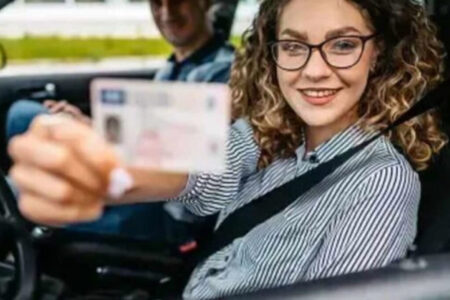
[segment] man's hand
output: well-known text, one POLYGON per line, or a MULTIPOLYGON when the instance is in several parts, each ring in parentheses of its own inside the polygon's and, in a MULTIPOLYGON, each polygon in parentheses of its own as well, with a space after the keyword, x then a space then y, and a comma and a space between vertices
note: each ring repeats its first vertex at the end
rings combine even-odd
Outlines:
POLYGON ((13 139, 9 145, 9 152, 15 163, 10 174, 20 191, 19 208, 24 216, 38 223, 53 225, 59 225, 93 220, 99 218, 102 213, 109 182, 109 176, 112 170, 119 166, 119 161, 111 147, 98 136, 86 125, 62 116, 41 116, 36 118, 28 132, 13 139))
POLYGON ((49 111, 50 114, 57 114, 59 113, 66 114, 72 117, 77 120, 82 122, 88 125, 91 125, 91 119, 87 116, 83 114, 79 108, 75 106, 70 104, 65 100, 58 101, 54 100, 46 100, 43 104, 49 111))

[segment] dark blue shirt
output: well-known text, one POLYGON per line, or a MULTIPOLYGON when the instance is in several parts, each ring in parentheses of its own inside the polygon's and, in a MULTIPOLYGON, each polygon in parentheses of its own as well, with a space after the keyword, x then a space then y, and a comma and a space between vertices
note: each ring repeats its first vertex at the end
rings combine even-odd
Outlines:
POLYGON ((174 54, 171 55, 168 60, 167 65, 157 72, 155 76, 155 80, 168 81, 201 82, 209 82, 224 83, 229 81, 230 69, 234 59, 234 48, 220 35, 214 35, 206 44, 190 56, 183 60, 184 61, 177 62, 174 54))

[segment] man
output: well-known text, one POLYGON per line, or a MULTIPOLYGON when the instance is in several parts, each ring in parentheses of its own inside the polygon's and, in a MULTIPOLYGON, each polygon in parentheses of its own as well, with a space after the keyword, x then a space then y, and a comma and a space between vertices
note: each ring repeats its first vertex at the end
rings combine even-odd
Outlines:
MULTIPOLYGON (((211 82, 224 82, 228 81, 230 69, 234 55, 234 48, 227 44, 223 35, 219 32, 215 33, 208 14, 211 4, 210 0, 149 0, 151 10, 155 23, 162 35, 173 47, 173 53, 169 58, 166 66, 156 73, 155 80, 166 81, 211 82)), ((121 207, 112 207, 105 211, 105 215, 97 222, 73 226, 74 229, 116 234, 136 236, 162 242, 168 242, 186 249, 196 245, 193 236, 199 235, 205 228, 203 221, 192 215, 179 204, 171 203, 166 203, 163 208, 163 204, 138 204, 121 207)), ((45 100, 44 105, 30 101, 22 100, 15 103, 10 109, 7 119, 7 134, 8 138, 26 131, 33 118, 37 115, 43 113, 62 113, 67 114, 85 123, 90 123, 90 119, 77 108, 64 101, 45 100)))

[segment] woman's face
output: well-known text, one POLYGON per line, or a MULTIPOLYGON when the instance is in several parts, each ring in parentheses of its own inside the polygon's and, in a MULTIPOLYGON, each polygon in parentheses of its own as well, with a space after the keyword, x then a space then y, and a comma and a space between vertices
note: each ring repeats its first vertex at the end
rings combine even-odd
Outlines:
MULTIPOLYGON (((277 76, 282 93, 289 104, 300 118, 305 122, 308 127, 333 128, 342 129, 357 121, 357 104, 365 90, 370 70, 376 59, 376 49, 372 38, 365 44, 365 48, 359 63, 348 69, 338 69, 328 65, 317 49, 313 50, 311 57, 307 63, 302 69, 295 71, 287 71, 277 67, 277 76)), ((278 26, 278 40, 292 40, 312 44, 319 44, 328 39, 339 36, 368 36, 374 33, 356 5, 344 0, 291 0, 282 11, 278 26)), ((345 50, 348 45, 344 43, 336 45, 345 50)), ((337 60, 342 59, 336 55, 337 60)))

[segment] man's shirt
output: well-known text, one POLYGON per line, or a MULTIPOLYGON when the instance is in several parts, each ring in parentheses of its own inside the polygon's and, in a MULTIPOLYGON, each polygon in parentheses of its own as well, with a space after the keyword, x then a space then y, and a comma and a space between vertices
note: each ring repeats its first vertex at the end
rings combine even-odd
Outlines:
POLYGON ((234 49, 231 45, 227 43, 221 35, 217 34, 212 37, 204 46, 187 58, 180 62, 177 62, 174 54, 171 55, 168 60, 167 65, 158 71, 155 76, 154 80, 165 81, 203 82, 225 83, 229 80, 230 71, 234 58, 234 49))

